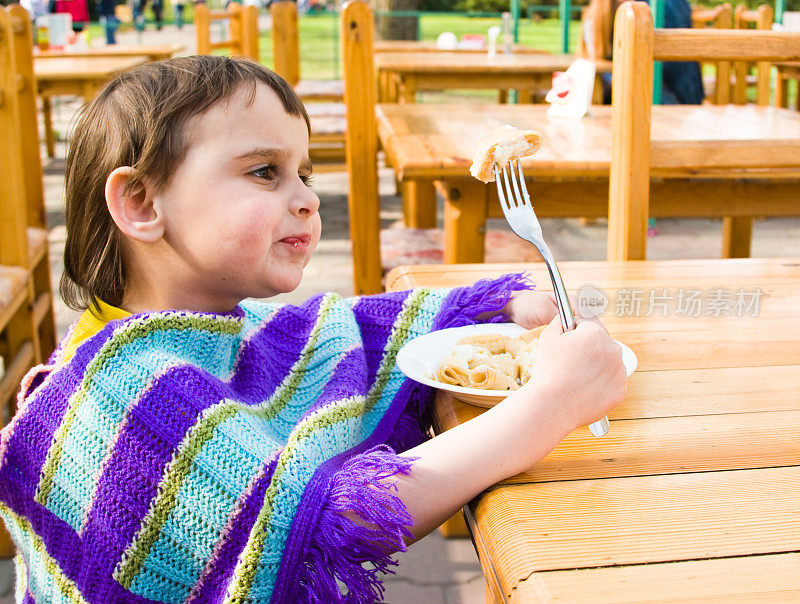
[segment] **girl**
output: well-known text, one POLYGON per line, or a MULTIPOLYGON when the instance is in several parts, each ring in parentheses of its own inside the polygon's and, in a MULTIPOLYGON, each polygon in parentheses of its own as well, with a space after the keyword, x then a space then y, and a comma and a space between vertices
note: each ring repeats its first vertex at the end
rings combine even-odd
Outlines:
POLYGON ((248 301, 295 289, 320 235, 319 200, 309 187, 308 117, 292 89, 276 75, 254 63, 221 57, 196 56, 149 64, 113 80, 82 112, 72 140, 66 175, 67 237, 62 294, 71 305, 86 309, 47 365, 32 370, 23 383, 18 413, 0 440, 0 511, 19 550, 19 589, 26 597, 43 603, 60 599, 94 602, 371 602, 381 597, 380 573, 393 564, 389 555, 428 533, 486 487, 533 465, 573 429, 600 418, 625 395, 625 376, 619 348, 596 322, 581 321, 575 331, 562 335, 552 297, 530 292, 519 274, 454 290, 420 290, 350 299, 321 294, 298 306, 248 301), (430 391, 403 378, 393 363, 397 351, 406 341, 430 330, 501 318, 502 313, 528 328, 551 321, 541 338, 533 379, 504 402, 464 426, 428 440, 430 391))

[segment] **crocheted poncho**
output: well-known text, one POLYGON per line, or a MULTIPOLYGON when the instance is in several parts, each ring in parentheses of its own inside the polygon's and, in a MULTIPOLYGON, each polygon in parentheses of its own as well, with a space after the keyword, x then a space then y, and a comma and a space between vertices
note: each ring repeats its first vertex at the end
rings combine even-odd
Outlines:
POLYGON ((300 306, 244 302, 228 315, 168 311, 141 314, 113 322, 84 342, 69 361, 60 363, 58 350, 49 364, 34 369, 23 384, 16 417, 2 432, 0 443, 0 512, 18 549, 18 597, 37 602, 373 602, 382 596, 380 577, 394 562, 387 553, 401 549, 411 520, 397 494, 393 477, 410 469, 414 459, 394 454, 424 441, 429 425, 426 415, 431 393, 424 387, 404 378, 395 365, 396 353, 405 342, 430 330, 473 323, 482 312, 502 310, 512 291, 529 287, 520 274, 453 290, 418 290, 350 299, 331 294, 317 296, 300 306), (354 523, 341 512, 355 511, 366 522, 354 523))

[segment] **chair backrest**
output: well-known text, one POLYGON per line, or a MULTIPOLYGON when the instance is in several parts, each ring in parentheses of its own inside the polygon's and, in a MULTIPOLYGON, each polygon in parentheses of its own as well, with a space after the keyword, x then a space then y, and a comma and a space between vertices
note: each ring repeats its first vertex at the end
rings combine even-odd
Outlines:
POLYGON ((194 17, 198 54, 210 54, 213 50, 222 49, 229 49, 231 54, 248 58, 260 62, 258 26, 258 8, 254 6, 243 6, 235 2, 230 4, 226 11, 212 11, 204 4, 195 4, 194 17), (211 24, 215 21, 228 21, 228 38, 215 42, 211 42, 211 24))
MULTIPOLYGON (((39 359, 38 337, 32 316, 33 300, 33 281, 30 265, 27 232, 28 209, 19 120, 19 93, 22 81, 17 72, 14 39, 17 34, 15 30, 23 29, 28 19, 27 15, 21 20, 4 7, 0 11, 0 134, 0 239, 0 264, 3 268, 0 278, 9 289, 0 306, 0 331, 2 338, 0 349, 6 371, 0 378, 0 426, 13 409, 14 395, 19 387, 19 381, 31 365, 39 359)), ((13 551, 6 536, 0 533, 0 556, 6 556, 13 551)))
POLYGON ((726 147, 725 165, 720 165, 719 156, 688 144, 683 150, 674 145, 652 145, 650 136, 653 61, 800 61, 800 34, 787 32, 699 29, 667 29, 654 31, 652 17, 648 4, 641 2, 626 2, 617 11, 615 23, 612 105, 612 149, 609 202, 608 259, 613 260, 646 258, 646 235, 649 207, 650 167, 669 169, 678 158, 701 171, 719 168, 783 168, 796 159, 800 168, 800 143, 754 148, 750 145, 730 145, 726 147))
POLYGON ((300 69, 298 23, 297 3, 292 0, 281 0, 270 5, 270 13, 272 21, 271 35, 273 60, 273 70, 280 75, 292 86, 296 86, 300 80, 300 69))
POLYGON ((6 8, 12 22, 13 40, 16 69, 19 82, 18 109, 20 116, 19 124, 26 195, 28 211, 28 225, 42 228, 46 226, 43 182, 39 135, 36 108, 36 83, 33 69, 32 46, 32 28, 28 12, 17 3, 6 8))
MULTIPOLYGON (((774 12, 771 6, 764 4, 753 10, 749 10, 743 5, 738 5, 734 11, 733 24, 734 29, 748 29, 753 28, 761 30, 771 30, 774 20, 774 12)), ((750 64, 741 61, 734 64, 734 70, 735 80, 732 95, 732 102, 736 104, 743 104, 747 102, 747 76, 750 71, 750 64)), ((756 101, 759 105, 769 105, 770 99, 770 86, 771 64, 767 62, 759 62, 757 66, 756 101)))
POLYGON ((362 0, 351 0, 344 5, 341 16, 342 61, 345 87, 344 92, 347 125, 346 136, 346 156, 349 186, 348 204, 354 265, 354 288, 357 295, 381 292, 382 273, 379 236, 380 232, 377 157, 378 146, 375 107, 377 94, 374 73, 373 55, 374 27, 373 14, 369 5, 362 0))
POLYGON ((615 4, 613 0, 592 0, 589 5, 581 11, 581 31, 578 43, 577 55, 581 57, 591 59, 611 59, 612 54, 611 35, 615 4))
MULTIPOLYGON (((730 4, 726 2, 713 8, 692 8, 692 24, 694 28, 705 28, 728 29, 732 28, 733 20, 733 12, 730 4)), ((731 74, 731 63, 724 61, 713 63, 715 72, 714 91, 708 99, 715 104, 726 104, 730 102, 731 94, 730 78, 731 74)))

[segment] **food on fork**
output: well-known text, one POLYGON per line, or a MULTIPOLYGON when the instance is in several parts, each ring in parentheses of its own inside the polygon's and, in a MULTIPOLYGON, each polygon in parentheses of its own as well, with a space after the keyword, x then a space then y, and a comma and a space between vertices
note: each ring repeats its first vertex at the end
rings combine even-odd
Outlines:
POLYGON ((543 327, 539 327, 514 338, 497 334, 490 334, 471 336, 460 339, 449 355, 442 359, 435 373, 434 379, 447 384, 489 390, 509 391, 518 389, 530 379, 536 346, 543 327))
POLYGON ((542 147, 542 137, 538 132, 531 130, 521 130, 509 125, 504 125, 483 137, 478 143, 470 170, 473 177, 486 183, 495 181, 494 170, 494 164, 503 169, 510 161, 534 154, 542 147))

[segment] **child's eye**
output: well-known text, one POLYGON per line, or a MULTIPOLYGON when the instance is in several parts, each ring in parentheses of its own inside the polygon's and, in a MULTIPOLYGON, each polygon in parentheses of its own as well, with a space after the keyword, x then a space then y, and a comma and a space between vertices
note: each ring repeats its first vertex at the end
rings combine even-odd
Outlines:
POLYGON ((313 184, 314 180, 314 178, 313 174, 309 173, 310 174, 299 174, 300 178, 307 187, 311 188, 313 184))
POLYGON ((254 170, 249 173, 259 178, 270 181, 276 179, 276 167, 271 165, 261 167, 254 170))

